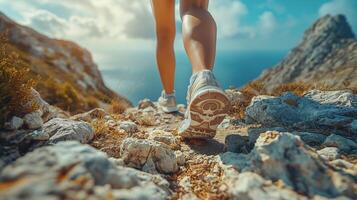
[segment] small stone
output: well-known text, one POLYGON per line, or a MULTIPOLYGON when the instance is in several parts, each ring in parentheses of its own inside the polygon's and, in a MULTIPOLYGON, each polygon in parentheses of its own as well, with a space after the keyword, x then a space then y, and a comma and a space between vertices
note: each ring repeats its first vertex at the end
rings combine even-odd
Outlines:
POLYGON ((339 151, 338 148, 334 147, 326 147, 322 149, 317 151, 317 152, 323 159, 328 160, 335 160, 340 157, 339 151))
POLYGON ((181 112, 185 112, 186 109, 184 104, 178 104, 177 107, 180 113, 181 112))
POLYGON ((177 162, 178 165, 182 166, 184 165, 186 161, 185 156, 181 151, 175 151, 176 158, 177 162))
POLYGON ((168 132, 161 130, 154 130, 148 134, 148 139, 151 139, 156 141, 161 142, 168 145, 172 145, 176 144, 176 138, 169 132, 168 132))
POLYGON ((120 158, 116 158, 110 157, 109 160, 114 164, 117 166, 124 166, 125 165, 124 160, 120 158))
POLYGON ((140 109, 144 109, 148 107, 152 107, 155 108, 155 106, 153 102, 149 99, 144 99, 140 101, 138 105, 139 110, 140 109))
POLYGON ((336 147, 342 151, 346 152, 347 153, 353 150, 357 149, 357 143, 349 139, 343 137, 339 135, 333 134, 331 134, 331 135, 327 137, 323 144, 324 145, 330 147, 336 147))
POLYGON ((134 122, 130 121, 122 121, 124 122, 120 122, 119 127, 121 129, 122 129, 128 133, 134 133, 138 131, 138 127, 134 122))
POLYGON ((37 130, 33 131, 32 133, 30 133, 28 137, 33 140, 37 140, 44 141, 49 139, 50 137, 48 133, 42 130, 37 130))
MULTIPOLYGON (((126 138, 121 145, 120 154, 124 161, 127 166, 134 167, 140 169, 142 169, 145 164, 149 162, 153 161, 155 165, 157 171, 163 173, 172 173, 177 171, 178 167, 176 157, 174 152, 165 144, 155 141, 146 139, 126 138)), ((145 169, 151 169, 146 166, 145 169)))
POLYGON ((112 128, 116 126, 117 126, 117 122, 112 119, 111 119, 107 121, 106 120, 105 125, 112 128))
POLYGON ((41 113, 38 111, 36 111, 25 115, 24 118, 24 122, 26 126, 30 129, 36 129, 40 128, 43 124, 43 121, 41 117, 41 113))
POLYGON ((345 160, 339 159, 337 159, 332 161, 329 163, 336 167, 345 169, 352 168, 354 165, 351 163, 345 160))
POLYGON ((189 191, 191 187, 190 177, 186 176, 182 178, 179 182, 179 186, 183 188, 185 191, 189 191))
POLYGON ((11 122, 7 122, 5 125, 5 129, 10 130, 16 130, 22 127, 24 123, 24 120, 21 118, 14 116, 10 121, 11 122))
POLYGON ((239 91, 235 89, 229 89, 225 90, 225 91, 230 100, 232 104, 238 104, 244 101, 245 101, 245 98, 244 94, 239 91))
POLYGON ((70 118, 78 121, 79 120, 87 122, 91 122, 94 119, 103 118, 109 114, 103 109, 99 108, 96 108, 87 112, 75 115, 70 118))

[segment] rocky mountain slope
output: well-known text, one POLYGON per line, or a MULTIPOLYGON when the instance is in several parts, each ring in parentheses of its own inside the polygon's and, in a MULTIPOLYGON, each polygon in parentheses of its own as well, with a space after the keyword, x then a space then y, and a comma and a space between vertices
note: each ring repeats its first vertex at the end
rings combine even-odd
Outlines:
POLYGON ((334 88, 357 87, 357 41, 345 17, 342 15, 332 16, 328 15, 318 20, 306 31, 302 40, 299 45, 290 51, 286 58, 275 66, 264 71, 257 79, 263 82, 270 89, 275 87, 281 84, 295 82, 305 82, 315 84, 324 84, 330 87, 334 88))
MULTIPOLYGON (((41 109, 22 118, 13 117, 0 132, 0 199, 164 199, 285 199, 357 199, 357 95, 347 91, 323 91, 313 90, 300 97, 288 92, 279 97, 267 96, 256 96, 245 110, 246 120, 239 120, 228 116, 219 127, 216 137, 212 140, 204 141, 199 140, 183 141, 177 133, 178 124, 183 118, 185 107, 180 104, 180 111, 172 114, 163 113, 156 103, 149 100, 142 100, 137 107, 128 109, 122 114, 110 114, 101 109, 97 109, 70 117, 61 115, 55 111, 48 109, 48 104, 40 99, 41 109)), ((233 102, 242 98, 242 94, 234 90, 226 90, 233 102)))
POLYGON ((86 110, 99 106, 104 106, 104 103, 110 103, 111 99, 116 99, 122 103, 124 108, 132 105, 127 99, 116 94, 105 86, 101 75, 89 52, 72 42, 50 38, 37 32, 31 28, 20 25, 10 19, 0 12, 0 32, 6 39, 8 43, 7 51, 16 53, 23 62, 27 64, 34 78, 40 75, 39 83, 36 88, 49 103, 54 104, 68 110, 75 112, 86 110), (66 101, 61 97, 66 97, 70 96, 69 91, 73 91, 77 96, 76 98, 72 97, 70 104, 74 104, 69 109, 59 101, 66 101), (62 96, 61 92, 65 93, 62 96))

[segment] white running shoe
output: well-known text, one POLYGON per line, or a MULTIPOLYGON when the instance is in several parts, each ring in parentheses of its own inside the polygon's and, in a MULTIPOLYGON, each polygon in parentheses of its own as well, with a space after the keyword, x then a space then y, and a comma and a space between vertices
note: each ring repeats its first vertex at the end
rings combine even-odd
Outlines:
POLYGON ((163 90, 160 97, 159 96, 158 103, 159 107, 165 112, 168 113, 170 113, 178 111, 176 100, 175 94, 166 94, 164 90, 163 90))
POLYGON ((206 139, 215 137, 217 127, 223 120, 228 112, 230 108, 230 102, 224 91, 220 87, 217 82, 211 70, 203 70, 192 75, 188 88, 187 95, 187 102, 188 106, 185 114, 185 118, 181 124, 178 131, 180 135, 184 138, 204 138, 206 139))

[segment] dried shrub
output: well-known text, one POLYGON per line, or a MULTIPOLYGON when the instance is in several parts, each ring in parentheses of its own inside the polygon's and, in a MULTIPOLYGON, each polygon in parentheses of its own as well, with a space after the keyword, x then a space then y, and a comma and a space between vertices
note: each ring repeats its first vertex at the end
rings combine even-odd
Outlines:
POLYGON ((119 114, 123 113, 126 109, 127 108, 127 104, 124 100, 118 99, 113 99, 111 102, 110 109, 109 107, 109 112, 115 114, 119 114))
MULTIPOLYGON (((91 124, 94 129, 95 133, 95 135, 93 141, 89 144, 96 148, 105 152, 111 157, 119 158, 120 156, 120 147, 123 140, 127 137, 128 137, 127 133, 124 131, 119 130, 117 127, 113 127, 106 123, 106 120, 102 119, 96 119, 98 120, 93 120, 91 124)), ((118 116, 116 117, 112 117, 115 118, 119 119, 122 117, 118 116)))
POLYGON ((314 88, 313 87, 312 85, 307 83, 301 82, 294 82, 292 83, 282 84, 274 88, 271 93, 272 96, 279 96, 283 93, 288 91, 293 93, 299 96, 301 96, 310 89, 314 88))
POLYGON ((231 114, 235 117, 239 119, 243 119, 245 115, 245 110, 247 106, 249 106, 250 103, 253 97, 259 95, 266 95, 268 94, 263 83, 259 81, 252 81, 242 88, 241 87, 240 91, 244 96, 244 101, 233 104, 232 107, 231 114))
POLYGON ((19 59, 18 53, 9 51, 9 45, 4 34, 0 34, 0 45, 1 43, 0 52, 0 127, 10 117, 15 115, 20 116, 24 114, 32 111, 36 109, 37 105, 34 104, 29 107, 28 104, 32 98, 31 89, 35 84, 35 80, 28 76, 29 72, 29 67, 19 59))
POLYGON ((79 111, 84 111, 85 109, 85 105, 81 100, 76 90, 71 84, 67 82, 63 83, 56 83, 53 81, 47 80, 40 84, 45 84, 46 86, 46 91, 47 92, 43 91, 42 96, 47 100, 49 104, 54 105, 62 109, 73 113, 79 111))

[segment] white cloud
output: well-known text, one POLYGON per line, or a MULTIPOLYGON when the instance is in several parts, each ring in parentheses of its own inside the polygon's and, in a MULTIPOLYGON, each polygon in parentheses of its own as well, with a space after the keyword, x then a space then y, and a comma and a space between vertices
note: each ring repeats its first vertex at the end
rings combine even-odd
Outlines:
POLYGON ((218 37, 223 38, 228 38, 233 37, 241 33, 247 32, 246 28, 242 29, 240 22, 241 17, 245 16, 248 12, 246 5, 239 1, 225 0, 220 0, 218 1, 211 1, 210 4, 210 10, 216 21, 218 28, 218 37))
POLYGON ((100 1, 94 0, 63 0, 59 1, 41 0, 34 0, 30 2, 13 3, 12 5, 16 7, 24 17, 22 23, 33 27, 40 31, 48 34, 54 37, 60 37, 73 40, 89 38, 101 39, 105 38, 112 39, 154 39, 153 29, 153 23, 148 2, 139 0, 135 1, 119 0, 104 0, 100 1), (52 12, 46 10, 46 6, 53 6, 53 5, 61 7, 69 12, 68 16, 64 17, 57 16, 52 12))
POLYGON ((269 11, 265 11, 260 15, 259 20, 258 27, 257 27, 260 32, 264 34, 269 34, 273 32, 276 29, 277 25, 276 19, 273 13, 269 11))
POLYGON ((355 31, 357 31, 357 1, 355 0, 333 0, 329 2, 322 5, 319 10, 319 15, 322 16, 329 14, 335 15, 338 14, 344 14, 347 18, 348 21, 355 31))

